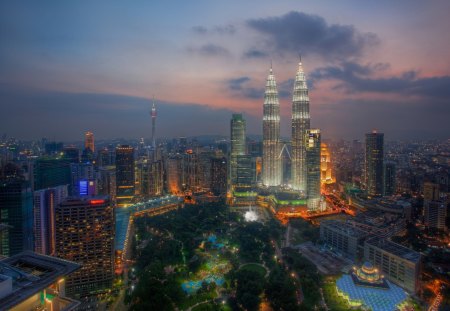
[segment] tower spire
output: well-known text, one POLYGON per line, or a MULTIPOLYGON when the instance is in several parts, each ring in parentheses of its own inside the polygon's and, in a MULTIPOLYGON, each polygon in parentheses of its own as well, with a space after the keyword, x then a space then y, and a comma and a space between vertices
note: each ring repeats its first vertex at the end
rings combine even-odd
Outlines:
POLYGON ((292 104, 292 166, 291 183, 294 189, 302 192, 306 195, 307 185, 306 149, 305 140, 306 134, 310 127, 309 102, 308 90, 306 82, 306 79, 301 60, 301 56, 299 53, 299 62, 294 84, 292 104))
POLYGON ((263 168, 262 172, 263 176, 262 181, 265 186, 279 186, 282 180, 281 159, 278 157, 281 149, 280 138, 280 108, 277 87, 275 77, 273 74, 272 65, 271 61, 271 67, 266 81, 266 85, 264 97, 263 114, 263 168))
POLYGON ((151 138, 152 143, 152 147, 155 152, 156 149, 155 133, 156 129, 156 122, 157 112, 155 104, 155 97, 153 96, 151 112, 152 128, 152 140, 151 138))

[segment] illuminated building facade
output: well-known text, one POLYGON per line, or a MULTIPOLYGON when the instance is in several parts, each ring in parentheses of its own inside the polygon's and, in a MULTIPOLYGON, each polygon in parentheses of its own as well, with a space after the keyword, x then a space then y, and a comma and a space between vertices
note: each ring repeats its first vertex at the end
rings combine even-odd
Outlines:
POLYGON ((413 250, 391 241, 387 239, 382 239, 376 236, 365 241, 364 248, 364 259, 371 262, 375 267, 379 268, 384 275, 391 281, 411 293, 416 293, 420 287, 419 281, 421 261, 421 254, 413 250))
POLYGON ((321 194, 321 170, 320 163, 321 141, 321 134, 319 129, 308 129, 305 136, 306 146, 306 153, 307 181, 306 185, 307 185, 308 210, 313 211, 318 210, 320 206, 321 194))
POLYGON ((214 195, 225 195, 227 188, 227 162, 225 157, 211 158, 211 190, 214 195))
POLYGON ((167 190, 169 193, 177 195, 182 193, 183 183, 183 161, 180 155, 176 155, 168 158, 166 162, 166 166, 167 190))
POLYGON ((365 149, 365 175, 366 187, 368 195, 373 196, 383 196, 384 178, 384 134, 375 131, 366 134, 365 149))
POLYGON ((108 197, 104 196, 81 198, 71 198, 66 200, 57 206, 55 210, 56 238, 56 256, 65 259, 82 264, 82 268, 78 270, 69 276, 66 281, 66 291, 69 296, 82 297, 91 294, 105 291, 111 288, 112 284, 114 269, 114 242, 115 230, 113 209, 110 204, 108 197))
POLYGON ((94 153, 95 151, 94 138, 94 134, 92 132, 88 131, 85 134, 85 149, 88 149, 92 152, 90 153, 94 153))
POLYGON ((280 137, 280 108, 276 81, 271 67, 266 82, 263 110, 263 156, 262 179, 263 186, 280 186, 282 179, 282 168, 280 154, 281 150, 280 137))
POLYGON ((307 133, 306 131, 310 128, 309 97, 305 74, 300 60, 294 84, 292 107, 292 156, 291 183, 294 190, 298 190, 304 193, 307 191, 307 176, 306 153, 305 138, 307 133))
POLYGON ((64 200, 68 197, 68 185, 63 185, 61 186, 35 191, 33 195, 33 221, 34 243, 34 252, 45 255, 55 255, 55 208, 64 200))
POLYGON ((242 186, 253 186, 256 182, 256 165, 255 161, 253 157, 249 155, 239 155, 237 157, 236 180, 236 184, 242 186))
POLYGON ((332 171, 331 155, 328 147, 325 143, 321 143, 321 158, 320 162, 321 172, 321 183, 322 185, 326 184, 330 184, 335 182, 335 179, 333 178, 332 171))
POLYGON ((135 192, 135 173, 134 152, 134 148, 130 146, 126 145, 121 145, 116 148, 116 186, 117 188, 116 193, 117 207, 126 207, 132 204, 135 192))
POLYGON ((230 181, 233 186, 237 183, 238 156, 242 156, 246 154, 246 122, 242 115, 243 114, 233 114, 230 124, 231 131, 230 135, 231 139, 230 162, 230 181))

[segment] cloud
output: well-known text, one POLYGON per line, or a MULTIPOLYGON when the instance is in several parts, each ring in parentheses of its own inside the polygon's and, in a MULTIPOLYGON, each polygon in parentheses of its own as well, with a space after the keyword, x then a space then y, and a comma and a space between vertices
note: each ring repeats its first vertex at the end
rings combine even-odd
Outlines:
POLYGON ((230 24, 226 25, 218 26, 215 26, 208 28, 204 26, 196 26, 192 27, 193 32, 200 35, 212 34, 227 35, 232 35, 236 33, 236 27, 230 24))
POLYGON ((344 89, 349 93, 363 92, 388 93, 396 93, 404 95, 415 95, 445 99, 450 100, 450 76, 422 77, 418 77, 418 73, 413 70, 405 72, 398 76, 379 77, 373 77, 372 75, 389 67, 389 64, 362 65, 348 61, 336 66, 330 66, 316 69, 309 75, 313 85, 320 80, 335 80, 340 83, 335 87, 344 89))
POLYGON ((206 44, 199 47, 192 47, 188 48, 188 51, 192 53, 196 53, 201 55, 204 56, 229 56, 230 54, 229 50, 221 46, 210 43, 206 44))
POLYGON ((255 48, 254 48, 247 50, 244 54, 244 58, 264 58, 270 55, 266 52, 255 48))
POLYGON ((281 16, 247 20, 247 25, 261 34, 265 36, 265 44, 263 48, 267 53, 300 53, 305 54, 314 53, 330 60, 335 59, 342 59, 361 55, 366 48, 376 46, 380 41, 376 34, 372 33, 361 33, 353 25, 330 24, 321 16, 292 11, 281 16))
MULTIPOLYGON (((230 79, 226 81, 227 89, 231 91, 235 96, 241 97, 249 99, 263 99, 264 97, 265 87, 258 88, 252 87, 251 78, 245 76, 236 78, 230 79)), ((279 94, 279 98, 288 98, 292 96, 292 92, 294 79, 288 79, 290 80, 283 81, 277 85, 278 92, 279 94)))

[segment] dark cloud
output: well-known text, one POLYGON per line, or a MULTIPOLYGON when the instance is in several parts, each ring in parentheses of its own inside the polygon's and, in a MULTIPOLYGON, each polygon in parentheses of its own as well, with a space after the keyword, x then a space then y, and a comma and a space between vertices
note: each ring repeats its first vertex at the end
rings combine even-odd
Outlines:
POLYGON ((229 56, 230 54, 229 50, 221 46, 214 44, 208 43, 210 44, 206 44, 199 47, 192 47, 188 48, 188 51, 192 53, 196 53, 201 55, 204 56, 229 56))
POLYGON ((298 53, 307 54, 312 53, 320 55, 330 60, 335 59, 342 59, 361 55, 364 49, 371 47, 379 43, 379 38, 374 33, 361 33, 353 25, 328 24, 326 20, 320 16, 300 12, 292 11, 284 15, 276 17, 271 17, 248 20, 246 25, 267 37, 264 48, 266 51, 276 53, 298 53))
MULTIPOLYGON (((25 91, 0 84, 0 108, 4 113, 0 113, 0 135, 6 134, 17 138, 28 139, 36 139, 44 137, 62 140, 72 140, 81 139, 83 131, 92 130, 98 138, 115 138, 119 137, 128 138, 149 137, 151 132, 150 109, 152 99, 114 94, 101 94, 25 91)), ((206 133, 226 135, 229 131, 229 120, 233 111, 194 103, 176 103, 163 101, 156 99, 158 113, 157 124, 157 137, 169 137, 202 135, 206 133)))
POLYGON ((213 26, 215 27, 208 28, 204 26, 195 26, 191 29, 196 33, 202 35, 210 34, 231 35, 236 33, 236 27, 230 24, 229 25, 217 26, 213 26))
MULTIPOLYGON (((227 87, 234 95, 250 99, 260 99, 264 98, 264 87, 256 88, 249 86, 251 79, 246 76, 236 78, 227 80, 226 83, 227 87)), ((288 98, 292 96, 292 92, 294 79, 289 79, 278 84, 277 87, 279 95, 279 98, 288 98)))
POLYGON ((450 100, 450 76, 441 76, 420 78, 416 71, 409 71, 405 72, 399 76, 376 78, 372 77, 373 74, 390 66, 387 64, 363 65, 351 62, 346 62, 336 66, 330 66, 316 69, 310 75, 313 87, 315 82, 322 80, 337 80, 339 84, 336 87, 352 93, 361 92, 396 93, 406 95, 415 95, 445 99, 450 100))
POLYGON ((255 48, 251 49, 250 49, 244 53, 244 58, 265 58, 269 56, 270 55, 266 52, 255 48))

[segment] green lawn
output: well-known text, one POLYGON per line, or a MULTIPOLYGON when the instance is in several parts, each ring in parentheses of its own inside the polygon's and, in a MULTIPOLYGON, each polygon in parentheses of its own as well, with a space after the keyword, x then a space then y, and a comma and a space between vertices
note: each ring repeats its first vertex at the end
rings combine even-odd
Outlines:
POLYGON ((325 300, 330 310, 335 311, 345 311, 350 309, 349 305, 347 303, 344 299, 339 296, 338 296, 335 283, 335 279, 331 282, 329 281, 324 284, 323 289, 322 287, 325 300))

